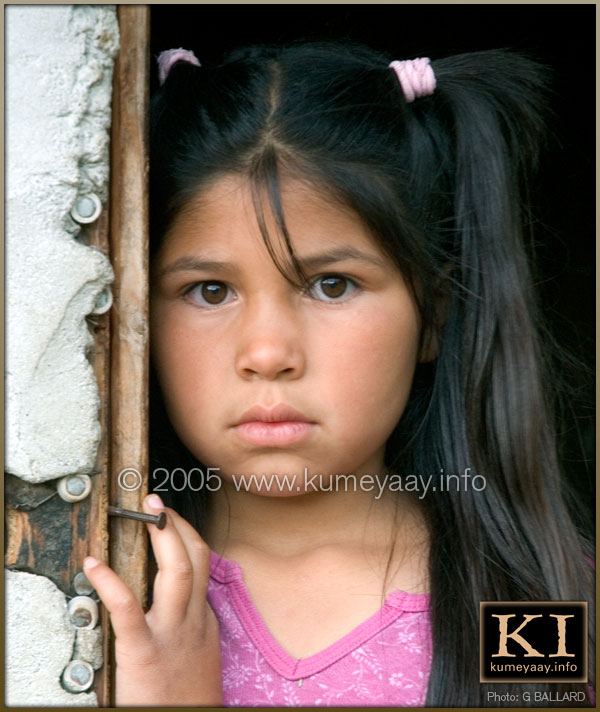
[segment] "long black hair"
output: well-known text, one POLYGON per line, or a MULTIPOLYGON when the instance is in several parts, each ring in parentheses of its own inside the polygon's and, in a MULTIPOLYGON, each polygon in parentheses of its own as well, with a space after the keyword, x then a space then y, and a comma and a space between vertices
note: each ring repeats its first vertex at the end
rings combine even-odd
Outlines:
MULTIPOLYGON (((281 177, 292 175, 308 181, 355 211, 390 259, 416 288, 423 325, 422 339, 434 339, 439 345, 435 362, 418 366, 408 406, 386 447, 386 465, 394 471, 424 474, 468 472, 485 476, 485 490, 432 491, 422 500, 431 535, 429 568, 434 651, 426 704, 436 706, 487 706, 489 685, 480 685, 477 658, 479 601, 584 600, 593 603, 589 546, 574 526, 566 504, 554 434, 553 398, 530 265, 528 191, 543 140, 548 74, 537 62, 507 50, 477 52, 432 61, 438 87, 432 95, 407 103, 388 58, 365 47, 334 43, 308 43, 285 47, 255 47, 237 51, 219 66, 198 67, 179 61, 153 99, 151 122, 151 248, 154 254, 175 216, 199 190, 228 173, 248 176, 256 199, 257 217, 268 248, 271 243, 259 208, 266 194, 289 249, 290 263, 277 265, 291 281, 305 279, 295 262, 279 191, 281 177)), ((155 463, 173 456, 169 440, 187 457, 156 398, 156 411, 151 417, 155 463)), ((202 496, 175 502, 202 532, 202 496)), ((535 690, 585 690, 583 685, 537 685, 535 690)), ((493 685, 495 691, 521 693, 527 685, 493 685)))

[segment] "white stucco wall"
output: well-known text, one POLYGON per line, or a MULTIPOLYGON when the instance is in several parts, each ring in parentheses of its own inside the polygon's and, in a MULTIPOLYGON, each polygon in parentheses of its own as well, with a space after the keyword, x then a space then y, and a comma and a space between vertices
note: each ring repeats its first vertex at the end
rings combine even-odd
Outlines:
POLYGON ((24 572, 5 571, 6 593, 5 624, 6 650, 5 703, 9 707, 30 706, 42 707, 55 706, 97 706, 97 698, 94 692, 71 693, 61 686, 62 673, 73 656, 79 631, 73 626, 67 613, 67 604, 64 594, 47 578, 24 572))
POLYGON ((84 317, 93 311, 98 295, 113 278, 108 260, 99 252, 76 241, 81 228, 69 215, 77 196, 93 192, 105 203, 107 197, 108 159, 112 70, 119 37, 114 6, 56 6, 35 5, 6 7, 6 272, 7 357, 6 470, 34 483, 78 472, 92 472, 99 438, 97 386, 85 351, 93 343, 84 317))
MULTIPOLYGON (((72 473, 92 473, 100 436, 97 386, 86 353, 94 344, 85 320, 112 279, 112 269, 105 255, 85 244, 85 230, 69 216, 77 197, 93 193, 105 204, 108 196, 110 114, 113 66, 118 46, 118 27, 115 5, 10 5, 5 8, 6 104, 6 470, 34 484, 72 473)), ((74 656, 87 656, 94 670, 101 665, 98 629, 84 632, 76 629, 66 614, 67 597, 46 578, 29 573, 6 571, 6 704, 10 706, 88 706, 98 704, 94 692, 71 693, 61 687, 61 673, 74 656)))

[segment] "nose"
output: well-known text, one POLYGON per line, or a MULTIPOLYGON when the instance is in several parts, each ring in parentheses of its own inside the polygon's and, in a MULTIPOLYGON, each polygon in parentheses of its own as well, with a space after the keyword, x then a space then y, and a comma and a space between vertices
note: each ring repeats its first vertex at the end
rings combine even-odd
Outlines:
POLYGON ((238 344, 235 367, 239 376, 246 380, 294 380, 299 378, 305 373, 306 359, 303 341, 303 333, 299 318, 292 307, 287 308, 281 304, 263 303, 246 309, 238 331, 238 344))

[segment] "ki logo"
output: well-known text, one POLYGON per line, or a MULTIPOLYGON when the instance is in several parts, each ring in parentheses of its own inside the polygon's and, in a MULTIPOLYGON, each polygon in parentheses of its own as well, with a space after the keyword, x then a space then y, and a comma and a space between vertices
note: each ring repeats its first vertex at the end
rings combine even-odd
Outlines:
MULTIPOLYGON (((499 648, 497 653, 492 654, 492 657, 516 657, 516 654, 508 653, 507 644, 509 638, 513 640, 526 650, 524 657, 546 657, 544 653, 539 652, 533 648, 531 644, 519 633, 531 620, 543 617, 543 614, 531 615, 524 615, 524 620, 520 626, 508 634, 508 623, 509 619, 516 617, 515 614, 502 615, 498 614, 492 614, 492 617, 499 619, 499 648)), ((550 654, 547 657, 575 657, 575 653, 567 653, 565 645, 566 635, 566 619, 576 617, 572 614, 568 615, 549 614, 549 617, 556 619, 557 623, 558 648, 556 653, 550 654)))
POLYGON ((480 682, 587 682, 587 602, 519 602, 481 602, 480 607, 480 682))

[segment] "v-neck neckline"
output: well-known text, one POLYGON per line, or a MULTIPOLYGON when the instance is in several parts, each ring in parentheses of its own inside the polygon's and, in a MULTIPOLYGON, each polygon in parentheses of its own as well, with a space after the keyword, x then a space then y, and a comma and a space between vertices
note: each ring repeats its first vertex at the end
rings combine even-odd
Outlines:
POLYGON ((245 584, 241 568, 237 562, 225 559, 211 550, 210 561, 210 576, 217 582, 228 585, 231 601, 242 626, 255 646, 275 671, 287 680, 299 680, 313 675, 334 663, 363 644, 368 640, 398 619, 404 612, 425 612, 429 610, 429 595, 395 590, 388 594, 382 607, 348 633, 322 650, 305 658, 295 659, 274 638, 257 609, 245 584))

